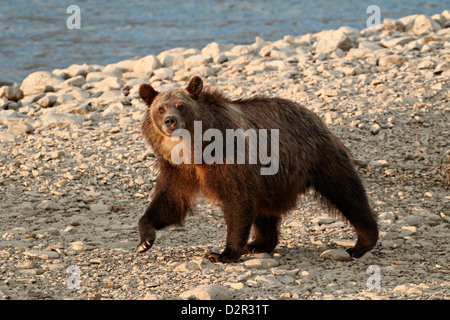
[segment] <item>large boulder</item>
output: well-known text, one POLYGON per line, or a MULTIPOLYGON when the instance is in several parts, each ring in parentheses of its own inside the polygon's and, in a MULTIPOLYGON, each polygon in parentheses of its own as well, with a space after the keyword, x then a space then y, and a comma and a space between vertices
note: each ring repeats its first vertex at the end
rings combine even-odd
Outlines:
POLYGON ((417 34, 422 34, 434 32, 440 30, 441 28, 439 24, 428 16, 424 15, 418 15, 415 19, 411 31, 417 34))
POLYGON ((38 71, 32 73, 25 78, 22 83, 20 88, 25 96, 30 95, 42 93, 48 91, 50 91, 49 88, 53 88, 64 81, 63 79, 54 74, 47 71, 38 71))
POLYGON ((318 44, 316 48, 316 52, 318 53, 322 52, 325 53, 333 51, 340 49, 347 52, 351 48, 355 47, 355 46, 350 37, 342 30, 326 30, 315 34, 318 41, 318 44))

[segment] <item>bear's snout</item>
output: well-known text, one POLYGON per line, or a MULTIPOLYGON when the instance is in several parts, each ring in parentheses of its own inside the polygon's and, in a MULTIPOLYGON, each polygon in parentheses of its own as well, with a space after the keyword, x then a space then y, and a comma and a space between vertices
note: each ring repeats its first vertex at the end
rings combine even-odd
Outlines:
POLYGON ((169 128, 173 130, 177 129, 177 126, 178 120, 176 116, 166 116, 164 119, 164 124, 169 128))

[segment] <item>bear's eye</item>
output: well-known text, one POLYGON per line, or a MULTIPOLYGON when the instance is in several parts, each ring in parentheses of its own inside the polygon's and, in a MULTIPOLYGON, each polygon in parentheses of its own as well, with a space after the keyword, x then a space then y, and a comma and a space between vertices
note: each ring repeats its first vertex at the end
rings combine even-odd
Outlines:
POLYGON ((158 111, 159 111, 160 114, 163 114, 165 112, 165 108, 163 107, 159 107, 158 111))
POLYGON ((178 105, 177 108, 177 109, 181 111, 184 110, 185 106, 181 104, 182 105, 178 105))

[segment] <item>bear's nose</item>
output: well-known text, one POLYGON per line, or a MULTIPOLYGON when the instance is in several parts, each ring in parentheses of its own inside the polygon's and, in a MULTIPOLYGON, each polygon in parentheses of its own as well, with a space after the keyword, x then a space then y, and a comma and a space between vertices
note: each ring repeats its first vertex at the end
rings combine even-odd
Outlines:
POLYGON ((177 117, 175 116, 168 116, 164 118, 164 122, 166 126, 172 129, 175 129, 177 124, 177 117))

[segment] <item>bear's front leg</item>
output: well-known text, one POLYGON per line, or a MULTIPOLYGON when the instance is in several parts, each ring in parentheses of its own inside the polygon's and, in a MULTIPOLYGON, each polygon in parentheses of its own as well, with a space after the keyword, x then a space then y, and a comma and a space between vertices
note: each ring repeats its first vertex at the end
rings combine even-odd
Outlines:
POLYGON ((253 212, 251 208, 247 207, 241 207, 236 204, 224 205, 224 212, 227 228, 226 248, 221 254, 210 252, 206 253, 205 257, 214 262, 230 263, 235 262, 245 253, 253 219, 253 212))
POLYGON ((157 192, 145 212, 145 213, 140 219, 138 224, 140 237, 140 242, 137 249, 140 254, 151 248, 156 238, 156 231, 171 225, 180 225, 184 220, 188 210, 190 210, 190 198, 188 197, 184 198, 180 196, 181 191, 176 195, 174 195, 170 188, 168 188, 157 192))
MULTIPOLYGON (((140 242, 137 248, 138 252, 141 253, 145 252, 151 248, 156 238, 156 232, 154 219, 161 215, 161 213, 158 209, 163 203, 162 198, 164 198, 164 194, 157 194, 147 208, 144 214, 140 219, 138 223, 139 232, 140 238, 140 242)), ((164 211, 163 207, 160 208, 164 211)))
POLYGON ((160 159, 160 173, 157 179, 153 198, 146 210, 144 215, 140 219, 138 224, 140 237, 140 242, 137 249, 140 254, 151 248, 156 238, 156 231, 171 225, 178 225, 182 224, 188 212, 192 210, 192 203, 198 191, 197 180, 192 171, 186 170, 181 170, 165 161, 160 159))

